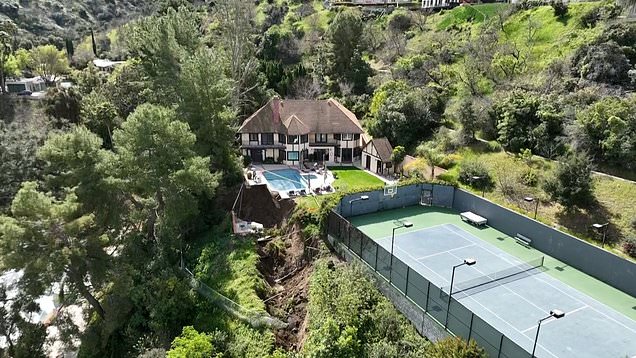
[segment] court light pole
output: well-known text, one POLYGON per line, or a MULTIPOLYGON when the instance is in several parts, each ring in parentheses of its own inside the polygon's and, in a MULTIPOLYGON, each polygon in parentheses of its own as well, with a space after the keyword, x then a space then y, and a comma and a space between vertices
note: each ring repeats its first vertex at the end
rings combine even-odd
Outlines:
POLYGON ((554 309, 550 311, 550 315, 546 317, 539 320, 534 342, 531 358, 535 358, 535 353, 541 325, 542 322, 548 319, 552 318, 559 319, 565 316, 564 312, 558 309, 554 309))
POLYGON ((534 218, 536 221, 537 216, 539 201, 532 197, 528 196, 526 197, 524 197, 524 201, 528 202, 529 203, 535 202, 535 205, 534 218))
POLYGON ((404 222, 400 222, 400 225, 395 227, 392 229, 391 246, 390 267, 390 275, 389 282, 392 283, 392 273, 393 259, 394 245, 394 241, 395 231, 398 229, 405 228, 409 228, 413 226, 412 222, 406 221, 402 221, 404 222))
POLYGON ((453 288, 454 277, 456 268, 466 265, 469 266, 476 264, 476 260, 473 258, 465 258, 462 263, 453 266, 449 291, 449 296, 447 304, 446 316, 445 321, 444 327, 446 328, 448 323, 448 319, 450 307, 450 302, 452 294, 453 288))
MULTIPOLYGON (((473 176, 470 178, 474 181, 480 181, 484 178, 481 176, 473 176)), ((485 197, 485 187, 484 183, 481 183, 482 191, 482 197, 485 197)))
POLYGON ((353 207, 353 203, 360 201, 364 201, 369 199, 369 196, 365 195, 363 195, 355 199, 353 199, 349 201, 350 207, 350 216, 353 216, 352 207, 353 207))
POLYGON ((609 222, 602 224, 596 223, 591 226, 600 234, 601 232, 602 234, 602 245, 603 249, 605 247, 606 235, 609 222))

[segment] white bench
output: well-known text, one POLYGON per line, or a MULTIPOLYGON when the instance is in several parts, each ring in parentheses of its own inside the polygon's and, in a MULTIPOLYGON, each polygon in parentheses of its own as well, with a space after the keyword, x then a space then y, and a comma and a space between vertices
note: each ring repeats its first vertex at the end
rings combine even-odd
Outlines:
POLYGON ((525 246, 530 246, 532 241, 531 239, 519 233, 517 233, 515 237, 515 239, 517 242, 518 243, 525 246))
POLYGON ((487 219, 476 214, 471 212, 464 212, 460 214, 461 219, 466 222, 468 222, 476 226, 482 226, 487 224, 487 219))

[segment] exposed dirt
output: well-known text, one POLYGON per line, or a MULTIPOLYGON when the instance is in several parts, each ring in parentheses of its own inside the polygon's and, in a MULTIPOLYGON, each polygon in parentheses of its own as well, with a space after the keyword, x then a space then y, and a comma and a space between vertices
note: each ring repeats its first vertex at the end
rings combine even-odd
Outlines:
POLYGON ((287 217, 289 216, 295 205, 294 201, 290 199, 279 200, 273 197, 265 185, 253 186, 249 188, 244 187, 241 192, 240 185, 219 193, 218 206, 230 211, 236 200, 235 211, 239 219, 257 222, 262 224, 267 228, 284 225, 287 217))
POLYGON ((307 322, 307 303, 309 279, 313 271, 313 260, 316 246, 314 240, 305 241, 298 225, 289 226, 286 234, 258 247, 261 258, 260 270, 272 288, 272 295, 265 300, 269 313, 287 322, 288 328, 275 332, 277 345, 286 349, 296 351, 300 350, 304 341, 307 322))

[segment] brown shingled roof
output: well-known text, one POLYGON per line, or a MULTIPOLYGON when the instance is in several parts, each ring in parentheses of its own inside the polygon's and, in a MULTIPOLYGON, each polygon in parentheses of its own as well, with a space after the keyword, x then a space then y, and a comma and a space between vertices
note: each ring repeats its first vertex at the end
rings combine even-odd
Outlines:
POLYGON ((239 133, 264 133, 273 132, 294 135, 312 133, 349 133, 360 134, 364 132, 358 120, 354 114, 337 101, 333 99, 323 100, 282 100, 274 98, 245 120, 239 129, 239 133))
POLYGON ((375 138, 371 141, 372 145, 376 148, 378 155, 383 162, 391 162, 391 160, 393 149, 390 143, 387 138, 383 137, 384 138, 375 138))

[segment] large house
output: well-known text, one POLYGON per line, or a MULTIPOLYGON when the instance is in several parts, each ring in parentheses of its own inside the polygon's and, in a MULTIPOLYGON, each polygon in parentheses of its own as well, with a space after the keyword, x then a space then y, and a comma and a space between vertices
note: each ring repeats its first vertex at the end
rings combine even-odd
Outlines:
POLYGON ((349 163, 360 159, 362 144, 361 135, 364 131, 355 115, 336 100, 332 99, 324 100, 283 100, 275 97, 244 121, 239 130, 241 149, 243 155, 250 158, 253 163, 281 163, 301 166, 304 162, 349 163))

